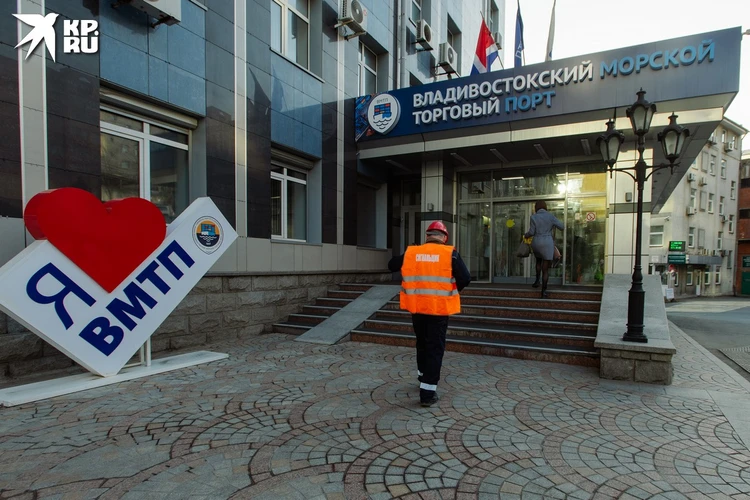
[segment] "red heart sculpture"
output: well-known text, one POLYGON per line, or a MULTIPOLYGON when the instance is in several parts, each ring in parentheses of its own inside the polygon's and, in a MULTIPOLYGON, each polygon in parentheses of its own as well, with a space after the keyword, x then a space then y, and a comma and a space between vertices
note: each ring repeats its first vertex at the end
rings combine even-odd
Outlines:
POLYGON ((152 202, 139 198, 129 198, 103 203, 92 194, 77 188, 60 188, 39 193, 29 200, 24 212, 24 223, 34 239, 46 239, 108 292, 112 291, 138 267, 164 240, 166 233, 166 224, 162 212, 152 202))

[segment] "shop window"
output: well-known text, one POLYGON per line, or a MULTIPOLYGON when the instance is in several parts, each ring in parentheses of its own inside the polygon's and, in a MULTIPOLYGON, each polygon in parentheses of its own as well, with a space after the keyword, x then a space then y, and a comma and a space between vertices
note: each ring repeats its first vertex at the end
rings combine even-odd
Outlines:
POLYGON ((714 203, 715 195, 711 192, 708 196, 708 206, 707 204, 708 209, 708 213, 713 213, 714 211, 714 203))
POLYGON ((310 48, 309 26, 310 6, 309 0, 271 0, 271 47, 278 52, 305 68, 309 68, 310 48))
POLYGON ((694 248, 695 244, 695 232, 696 228, 694 227, 689 227, 688 236, 688 247, 690 248, 694 248))
POLYGON ((722 196, 720 196, 719 201, 719 215, 724 215, 725 203, 725 198, 722 196))
POLYGON ((686 274, 686 286, 692 286, 693 284, 693 272, 689 271, 686 274))
POLYGON ((272 234, 273 238, 301 241, 306 241, 307 235, 307 174, 299 170, 292 168, 274 159, 271 170, 271 202, 272 234))
POLYGON ((649 247, 662 247, 663 245, 664 229, 664 225, 652 225, 650 231, 649 247))
POLYGON ((367 47, 361 41, 359 44, 359 95, 371 95, 377 93, 377 55, 367 47))
POLYGON ((736 181, 731 181, 730 188, 730 199, 734 200, 736 196, 736 181))
POLYGON ((726 180, 727 163, 726 159, 722 159, 720 165, 720 177, 726 180))
POLYGON ((722 249, 723 233, 722 231, 719 231, 717 235, 717 239, 716 248, 717 250, 721 250, 722 249))
POLYGON ((169 224, 189 205, 189 131, 106 106, 100 112, 102 185, 101 189, 102 201, 130 197, 140 197, 151 201, 160 209, 169 224))

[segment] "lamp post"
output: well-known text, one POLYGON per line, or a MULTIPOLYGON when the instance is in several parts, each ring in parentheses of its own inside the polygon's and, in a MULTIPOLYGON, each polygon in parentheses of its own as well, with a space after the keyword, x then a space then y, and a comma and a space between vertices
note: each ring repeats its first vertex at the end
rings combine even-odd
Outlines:
POLYGON ((607 121, 607 131, 596 140, 611 177, 613 172, 623 172, 635 180, 637 189, 635 258, 632 282, 628 297, 628 316, 627 329, 623 337, 623 341, 639 342, 646 343, 648 339, 644 332, 644 318, 645 296, 641 263, 643 200, 644 184, 654 172, 666 168, 673 172, 675 162, 680 156, 686 138, 689 134, 688 130, 678 125, 674 113, 669 117, 670 123, 658 136, 665 157, 670 163, 648 166, 643 158, 645 147, 645 136, 649 131, 652 118, 656 111, 656 105, 647 101, 644 97, 646 93, 642 88, 637 93, 637 100, 626 111, 633 131, 637 138, 638 159, 634 167, 615 168, 621 145, 624 141, 624 134, 614 129, 614 120, 607 121), (647 169, 651 169, 650 174, 646 174, 647 169))

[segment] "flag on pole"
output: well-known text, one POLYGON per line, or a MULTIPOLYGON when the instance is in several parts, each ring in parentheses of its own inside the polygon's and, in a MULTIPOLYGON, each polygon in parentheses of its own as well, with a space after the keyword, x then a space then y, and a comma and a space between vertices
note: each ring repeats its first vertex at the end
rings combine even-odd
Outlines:
POLYGON ((519 67, 523 66, 523 52, 524 48, 523 35, 523 24, 520 9, 520 0, 519 0, 518 4, 516 20, 515 37, 515 44, 514 67, 519 67))
POLYGON ((554 0, 552 10, 549 30, 547 46, 546 61, 552 61, 552 52, 554 39, 555 29, 555 12, 556 0, 554 0))
POLYGON ((498 58, 498 49, 488 28, 483 18, 480 29, 473 66, 471 71, 471 75, 489 72, 493 63, 498 58))

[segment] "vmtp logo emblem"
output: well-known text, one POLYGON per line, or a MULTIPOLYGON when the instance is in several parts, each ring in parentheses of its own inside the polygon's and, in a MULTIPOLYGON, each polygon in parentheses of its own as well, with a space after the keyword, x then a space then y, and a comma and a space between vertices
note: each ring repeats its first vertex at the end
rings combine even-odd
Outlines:
POLYGON ((396 125, 400 117, 400 106, 398 100, 390 94, 380 94, 371 100, 368 110, 368 122, 372 129, 382 134, 388 134, 396 125))
POLYGON ((223 237, 223 231, 219 222, 212 218, 207 217, 199 219, 194 225, 193 232, 195 242, 199 249, 206 253, 212 253, 220 247, 223 237))
MULTIPOLYGON (((25 24, 33 28, 14 48, 18 48, 28 43, 29 45, 25 60, 32 54, 39 44, 43 41, 53 61, 56 61, 56 39, 54 26, 60 14, 50 13, 45 16, 38 14, 12 14, 18 19, 25 24)), ((96 53, 98 49, 98 22, 94 20, 73 20, 63 19, 63 53, 77 54, 84 53, 96 53)))

